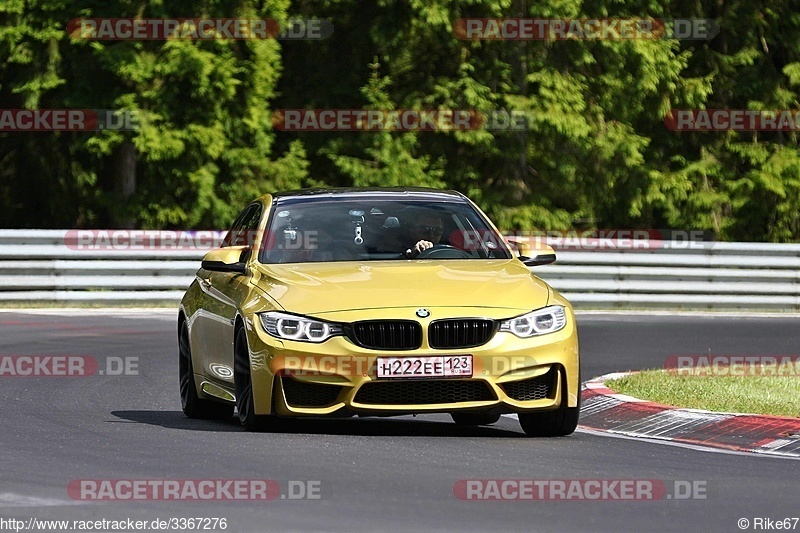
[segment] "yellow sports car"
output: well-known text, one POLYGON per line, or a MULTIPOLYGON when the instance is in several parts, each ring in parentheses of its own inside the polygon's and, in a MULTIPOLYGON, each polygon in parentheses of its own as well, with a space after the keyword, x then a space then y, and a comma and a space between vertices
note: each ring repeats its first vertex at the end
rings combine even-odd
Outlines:
POLYGON ((475 204, 458 192, 416 188, 332 189, 298 191, 261 196, 240 213, 219 249, 208 252, 180 305, 178 321, 180 392, 184 414, 193 418, 231 418, 235 406, 242 425, 249 430, 268 429, 277 417, 322 416, 385 416, 424 413, 449 413, 457 424, 478 425, 495 423, 503 413, 517 413, 523 431, 530 436, 568 435, 576 429, 580 406, 580 372, 577 330, 572 308, 564 297, 530 272, 529 267, 555 261, 553 248, 517 242, 513 248, 475 204))

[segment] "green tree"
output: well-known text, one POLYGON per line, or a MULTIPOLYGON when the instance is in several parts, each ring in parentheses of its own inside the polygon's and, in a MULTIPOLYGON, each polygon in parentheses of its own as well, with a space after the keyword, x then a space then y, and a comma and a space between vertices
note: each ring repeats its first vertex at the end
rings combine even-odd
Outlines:
POLYGON ((142 128, 134 132, 52 133, 0 133, 0 224, 7 226, 218 226, 227 224, 245 201, 262 192, 308 186, 418 185, 458 189, 475 199, 504 229, 631 228, 709 229, 723 240, 800 240, 800 159, 797 132, 673 132, 663 122, 670 109, 797 109, 800 80, 800 21, 790 0, 667 1, 643 0, 328 0, 216 1, 134 4, 122 1, 6 0, 0 7, 0 97, 5 108, 99 108, 136 110, 142 118, 142 128), (137 17, 319 17, 332 21, 335 33, 326 40, 92 42, 68 39, 63 27, 75 17, 137 17), (458 19, 495 17, 570 18, 714 18, 720 34, 709 41, 639 40, 480 41, 459 39, 455 30, 458 19), (526 115, 528 129, 425 132, 272 132, 272 109, 455 109, 481 112, 512 111, 526 115))
POLYGON ((0 215, 7 226, 23 218, 29 226, 66 225, 103 225, 159 227, 225 227, 245 201, 266 190, 301 187, 308 171, 303 146, 293 142, 280 157, 274 158, 270 107, 282 66, 278 40, 210 40, 172 39, 165 41, 94 41, 69 38, 64 30, 68 20, 78 17, 119 17, 174 18, 190 13, 196 17, 286 18, 287 2, 206 2, 168 5, 154 1, 141 5, 120 1, 101 3, 88 1, 69 3, 53 0, 6 3, 0 42, 8 58, 0 77, 0 96, 13 107, 38 108, 124 109, 138 112, 142 127, 134 132, 46 133, 4 134, 1 171, 12 179, 0 197, 11 209, 0 215), (21 211, 38 204, 40 217, 26 217, 21 211))

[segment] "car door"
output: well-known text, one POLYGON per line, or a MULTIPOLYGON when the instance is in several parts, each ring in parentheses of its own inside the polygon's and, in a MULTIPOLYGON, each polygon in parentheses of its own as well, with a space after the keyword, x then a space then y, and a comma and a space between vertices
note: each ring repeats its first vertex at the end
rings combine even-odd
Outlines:
MULTIPOLYGON (((202 362, 205 374, 231 386, 233 385, 233 358, 234 322, 241 298, 248 292, 249 274, 218 272, 213 272, 201 269, 198 273, 200 287, 203 292, 203 302, 195 320, 193 346, 199 346, 202 354, 202 362)), ((264 211, 263 207, 259 202, 248 205, 238 217, 223 241, 222 247, 249 245, 251 247, 243 251, 243 261, 247 260, 264 211)))

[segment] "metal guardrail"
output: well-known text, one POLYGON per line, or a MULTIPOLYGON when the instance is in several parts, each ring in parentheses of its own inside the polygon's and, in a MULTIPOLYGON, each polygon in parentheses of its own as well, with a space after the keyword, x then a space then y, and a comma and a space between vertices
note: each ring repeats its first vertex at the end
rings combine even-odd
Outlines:
MULTIPOLYGON (((790 311, 800 311, 800 244, 722 243, 698 243, 678 249, 658 246, 658 242, 649 241, 645 250, 634 242, 630 249, 610 250, 557 250, 558 261, 554 264, 532 268, 534 273, 547 281, 580 308, 611 308, 762 309, 790 311)), ((177 302, 193 278, 203 254, 201 249, 95 249, 67 244, 68 230, 0 230, 0 302, 68 302, 125 303, 177 302)))

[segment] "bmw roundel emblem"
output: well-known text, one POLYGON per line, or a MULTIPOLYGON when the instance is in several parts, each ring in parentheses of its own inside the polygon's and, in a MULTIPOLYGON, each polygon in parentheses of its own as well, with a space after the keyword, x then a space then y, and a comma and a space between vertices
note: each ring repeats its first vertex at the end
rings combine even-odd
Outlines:
POLYGON ((424 308, 421 308, 416 311, 416 315, 421 318, 425 318, 431 315, 429 310, 424 308))

